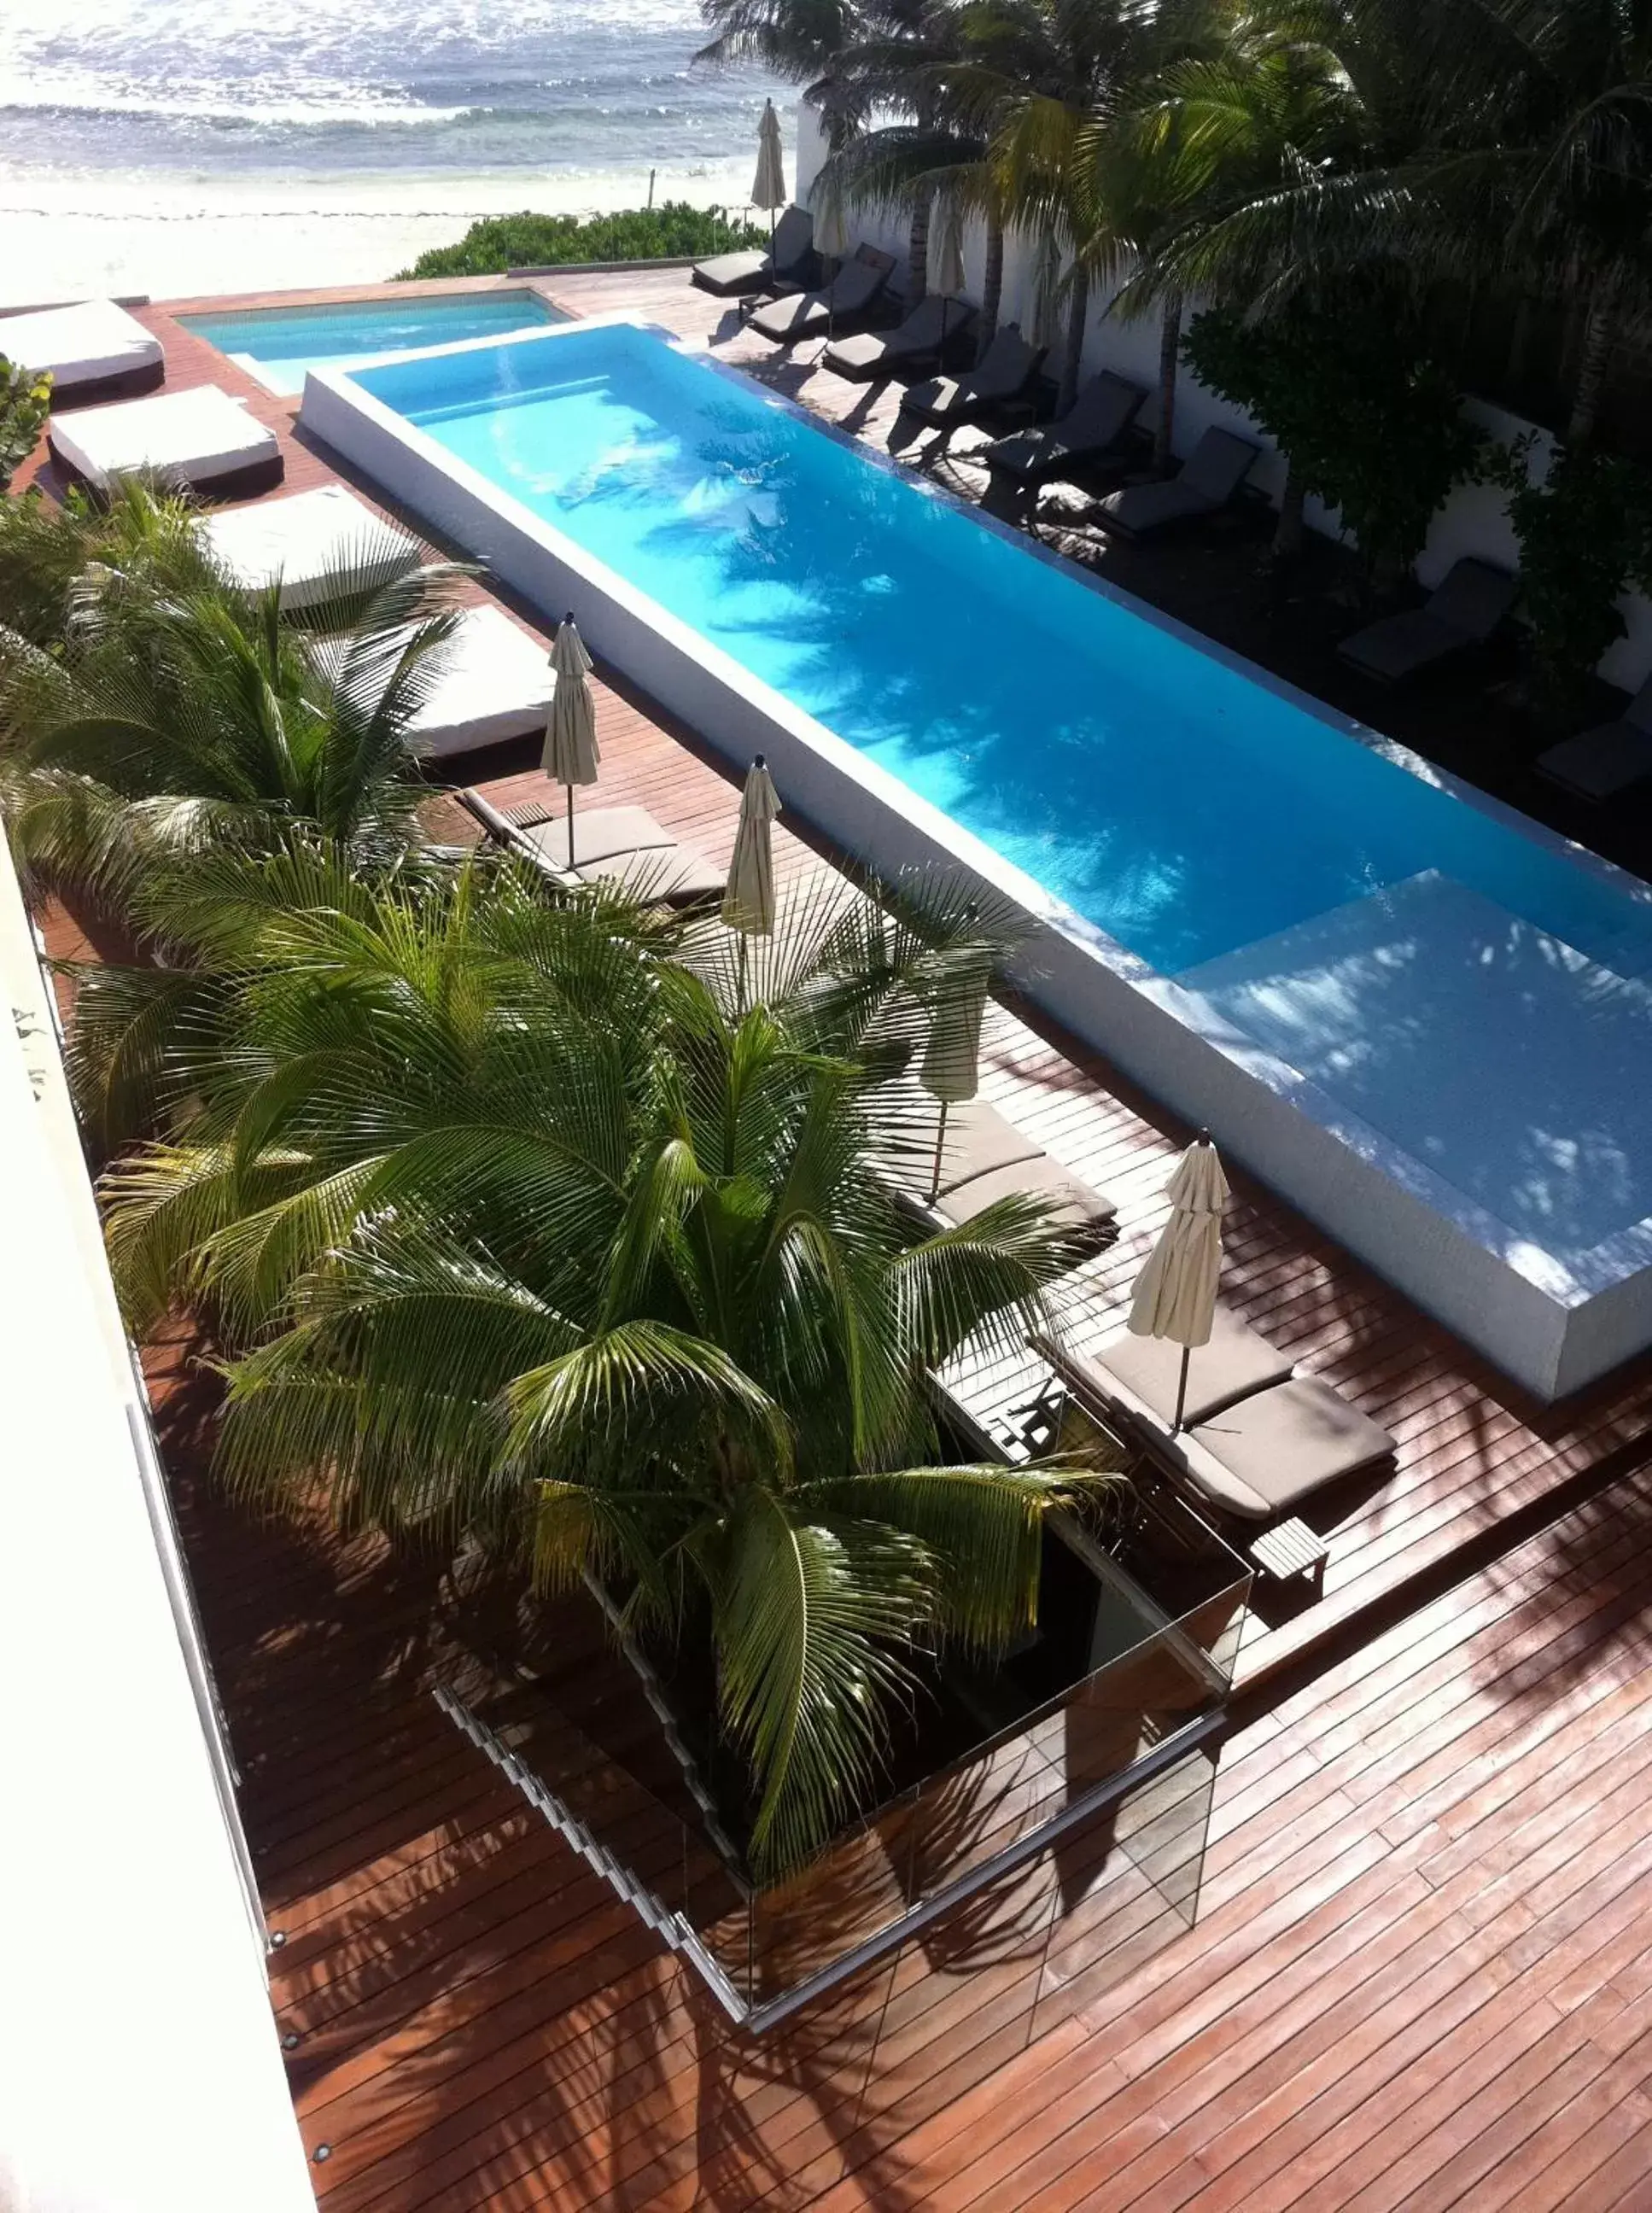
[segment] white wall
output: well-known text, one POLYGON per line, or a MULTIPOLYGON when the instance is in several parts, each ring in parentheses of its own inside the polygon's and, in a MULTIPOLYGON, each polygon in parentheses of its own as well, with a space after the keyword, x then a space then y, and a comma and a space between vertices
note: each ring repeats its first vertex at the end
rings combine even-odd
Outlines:
POLYGON ((0 2213, 314 2213, 308 2166, 290 2103, 264 1968, 162 1563, 128 1412, 135 1399, 34 948, 2 837, 0 843, 0 2213))
MULTIPOLYGON (((1490 485, 1456 487, 1435 518, 1415 571, 1424 586, 1436 585, 1457 559, 1469 554, 1509 567, 1518 567, 1518 551, 1502 491, 1490 485)), ((1107 368, 1145 387, 1149 395, 1139 420, 1149 429, 1156 424, 1160 327, 1155 312, 1132 322, 1108 313, 1100 299, 1091 308, 1083 363, 1091 373, 1107 368)), ((1173 445, 1184 456, 1208 427, 1227 428, 1261 442, 1268 451, 1251 479, 1277 505, 1284 479, 1284 467, 1271 442, 1245 412, 1211 393, 1184 365, 1179 375, 1173 445)), ((1633 691, 1652 673, 1652 600, 1632 593, 1619 600, 1628 631, 1603 657, 1599 670, 1608 680, 1633 691)), ((1007 242, 1002 319, 1020 320, 1031 310, 1035 252, 1030 242, 1013 237, 1007 242)), ((824 139, 814 111, 799 104, 796 197, 803 203, 825 156, 824 139)), ((905 261, 910 223, 899 214, 855 216, 854 230, 905 261)), ((1506 442, 1527 433, 1537 426, 1472 399, 1466 404, 1470 418, 1506 442)), ((980 298, 985 242, 980 225, 970 226, 965 241, 966 291, 980 298)), ((1341 537, 1338 516, 1310 499, 1305 511, 1309 527, 1341 537)), ((1553 440, 1539 429, 1532 466, 1538 474, 1545 468, 1553 440)))

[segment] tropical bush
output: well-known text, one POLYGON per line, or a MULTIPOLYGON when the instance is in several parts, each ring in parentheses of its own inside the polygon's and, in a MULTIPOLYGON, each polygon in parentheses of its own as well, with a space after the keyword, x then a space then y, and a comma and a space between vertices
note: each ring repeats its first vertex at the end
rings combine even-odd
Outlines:
POLYGON ((36 881, 88 894, 121 911, 144 875, 166 858, 223 845, 266 851, 296 834, 334 838, 366 868, 388 866, 417 843, 420 783, 405 742, 408 725, 441 674, 442 651, 457 619, 450 600, 458 570, 430 563, 415 540, 386 531, 364 572, 357 547, 340 555, 336 580, 297 616, 282 613, 277 592, 247 593, 218 570, 198 533, 188 505, 132 485, 101 516, 82 507, 57 513, 34 500, 7 503, 0 532, 0 577, 37 559, 31 587, 17 594, 20 629, 0 628, 0 796, 19 863, 36 881))
POLYGON ((1474 472, 1483 438, 1464 416, 1457 380, 1428 350, 1427 336, 1402 287, 1372 276, 1356 283, 1336 283, 1317 296, 1297 295, 1269 315, 1249 318, 1231 310, 1210 309, 1194 319, 1184 344, 1185 357, 1207 387, 1246 409, 1275 441, 1288 461, 1289 477, 1277 544, 1283 555, 1296 551, 1303 497, 1315 495, 1352 531, 1378 588, 1392 588, 1405 575, 1425 541, 1430 521, 1455 484, 1474 472))
POLYGON ((14 472, 33 452, 49 415, 52 380, 49 374, 37 374, 14 363, 0 354, 0 497, 6 493, 14 472))
POLYGON ((1584 703, 1599 660, 1626 631, 1618 598, 1631 586, 1652 587, 1652 478, 1625 460, 1594 450, 1556 446, 1545 470, 1534 476, 1530 468, 1534 442, 1528 438, 1497 450, 1491 471, 1508 490, 1509 514, 1520 544, 1521 599, 1537 696, 1545 710, 1561 716, 1584 703))
POLYGON ((891 1172, 928 1157, 936 1111, 912 1076, 913 1053, 940 994, 973 985, 997 948, 975 912, 933 892, 895 916, 847 889, 794 901, 742 982, 721 924, 664 924, 598 893, 558 901, 507 864, 369 883, 320 846, 253 861, 223 852, 149 887, 143 898, 166 967, 88 972, 76 1036, 76 1079, 92 1123, 157 1115, 164 1137, 120 1158, 105 1178, 111 1253, 130 1316, 140 1328, 180 1295, 212 1316, 229 1353, 222 1467, 237 1491, 267 1502, 329 1497, 336 1514, 454 1546, 467 1538, 527 1560, 546 1590, 600 1576, 635 1626, 711 1656, 722 1731, 751 1776, 747 1833, 757 1869, 772 1874, 821 1842, 878 1774, 892 1704, 913 1696, 913 1649, 946 1637, 991 1655, 1034 1618, 1042 1518, 1078 1485, 1042 1469, 943 1465, 926 1377, 971 1338, 1004 1350, 1060 1323, 1061 1293, 1081 1249, 1034 1199, 1006 1198, 960 1231, 930 1232, 894 1193, 891 1172))
POLYGON ((475 222, 455 246, 429 249, 399 276, 401 280, 503 273, 510 270, 582 264, 703 257, 767 242, 768 230, 722 209, 702 209, 680 202, 667 202, 655 209, 623 210, 586 218, 522 212, 475 222))

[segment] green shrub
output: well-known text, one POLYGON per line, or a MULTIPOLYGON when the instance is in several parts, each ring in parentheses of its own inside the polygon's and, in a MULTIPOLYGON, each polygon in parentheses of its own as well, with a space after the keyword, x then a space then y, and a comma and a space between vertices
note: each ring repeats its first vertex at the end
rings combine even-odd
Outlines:
POLYGON ((52 376, 29 371, 0 356, 0 496, 4 493, 15 472, 33 451, 50 411, 52 376))
POLYGON ((1626 630, 1618 598, 1628 587, 1652 585, 1652 477, 1625 459, 1589 448, 1556 445, 1545 474, 1533 480, 1529 466, 1534 438, 1530 436, 1497 451, 1490 474, 1508 489, 1510 519, 1519 541, 1521 607, 1527 626, 1533 686, 1540 706, 1559 718, 1584 705, 1598 661, 1626 630))
POLYGON ((623 262, 705 256, 767 242, 768 230, 723 209, 699 209, 681 202, 668 202, 655 209, 624 210, 584 219, 565 215, 541 215, 527 211, 476 222, 455 246, 429 250, 399 274, 400 280, 503 273, 511 269, 609 261, 623 262))
POLYGON ((1431 519, 1455 484, 1478 472, 1481 435, 1464 419, 1456 378, 1428 350, 1426 335, 1403 290, 1363 271, 1357 281, 1292 300, 1267 316, 1249 320, 1230 310, 1211 309, 1196 318, 1184 343, 1184 356, 1205 386, 1243 407, 1269 432, 1287 458, 1295 512, 1304 495, 1316 495, 1354 534, 1377 588, 1393 589, 1423 548, 1431 519))

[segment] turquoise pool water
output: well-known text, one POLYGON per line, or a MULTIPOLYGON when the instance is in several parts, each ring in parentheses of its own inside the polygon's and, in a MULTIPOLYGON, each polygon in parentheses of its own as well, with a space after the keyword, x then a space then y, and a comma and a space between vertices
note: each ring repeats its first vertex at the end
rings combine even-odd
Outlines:
POLYGON ((346 368, 381 355, 504 334, 534 324, 555 325, 566 320, 527 290, 470 296, 355 303, 317 309, 262 310, 238 315, 210 314, 184 318, 186 326, 251 370, 267 388, 283 395, 301 394, 306 375, 312 368, 346 368))
POLYGON ((362 386, 1165 974, 1173 975, 1428 870, 1438 870, 1625 975, 1652 970, 1652 905, 1427 783, 1271 689, 825 434, 755 387, 631 326, 598 326, 546 340, 382 365, 359 375, 362 386))

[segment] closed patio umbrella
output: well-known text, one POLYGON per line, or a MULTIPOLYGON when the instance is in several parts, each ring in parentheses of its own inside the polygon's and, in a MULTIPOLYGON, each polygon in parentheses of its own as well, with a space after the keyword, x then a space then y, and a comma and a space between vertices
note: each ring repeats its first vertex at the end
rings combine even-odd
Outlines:
POLYGON ((771 98, 766 101, 759 124, 758 162, 751 194, 752 204, 770 213, 771 248, 777 210, 785 205, 787 198, 780 124, 771 98))
POLYGON ((1132 1333, 1178 1342, 1183 1350, 1173 1433, 1181 1429, 1192 1350, 1210 1341, 1222 1259, 1221 1219, 1230 1191, 1209 1133, 1203 1131, 1179 1162, 1167 1186, 1173 1210, 1137 1280, 1126 1326, 1132 1333))
POLYGON ((966 282, 963 260, 963 210, 955 193, 947 192, 943 202, 933 278, 934 288, 942 296, 941 354, 944 356, 948 307, 950 300, 962 294, 966 282))
POLYGON ((722 923, 740 935, 740 997, 744 1003, 747 939, 753 935, 771 935, 777 916, 772 854, 772 826, 781 807, 764 757, 759 754, 753 761, 743 789, 733 858, 721 910, 722 923))
POLYGON ((830 285, 838 272, 838 265, 850 249, 844 210, 839 192, 832 187, 820 187, 819 207, 814 210, 814 239, 815 249, 832 265, 828 287, 828 317, 826 346, 829 347, 835 334, 835 311, 832 304, 830 285))
POLYGON ((598 779, 600 753, 595 727, 594 704, 588 678, 594 666, 570 614, 558 629, 550 659, 556 679, 541 764, 547 776, 567 789, 568 867, 574 865, 573 787, 594 784, 598 779))
POLYGON ((1025 334, 1029 344, 1048 351, 1057 347, 1061 338, 1060 285, 1061 275, 1059 245, 1052 231, 1042 240, 1034 271, 1030 305, 1025 325, 1025 334))
POLYGON ((930 1204, 938 1195, 949 1106, 975 1098, 978 1087, 978 1057, 987 991, 987 972, 983 964, 951 980, 932 1002, 930 1022, 919 1074, 921 1086, 941 1103, 931 1177, 930 1204))

